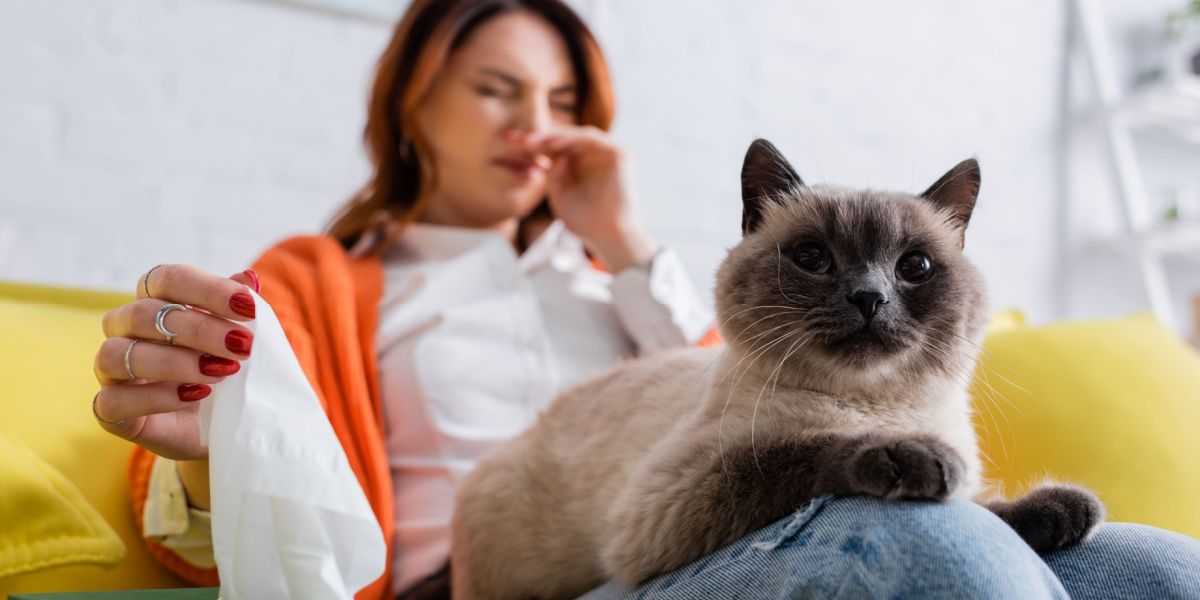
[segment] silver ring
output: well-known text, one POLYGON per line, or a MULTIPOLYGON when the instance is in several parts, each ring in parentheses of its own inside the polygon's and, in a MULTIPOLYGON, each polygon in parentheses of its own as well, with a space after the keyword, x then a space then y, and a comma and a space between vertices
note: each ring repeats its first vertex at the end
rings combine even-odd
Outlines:
POLYGON ((98 414, 96 403, 100 392, 98 391, 94 397, 93 396, 92 407, 93 415, 99 422, 110 425, 121 425, 127 422, 129 419, 124 419, 116 421, 110 421, 103 418, 98 414))
POLYGON ((133 372, 130 361, 132 349, 141 340, 133 340, 131 344, 127 348, 124 354, 124 365, 127 371, 128 376, 130 380, 135 380, 139 378, 133 372))
POLYGON ((149 291, 148 286, 148 280, 152 272, 156 269, 165 265, 163 264, 158 264, 151 268, 146 274, 143 280, 143 287, 146 297, 152 298, 149 291))
POLYGON ((172 310, 182 310, 186 311, 190 309, 186 305, 173 303, 164 305, 158 310, 156 318, 156 329, 166 337, 166 341, 171 345, 174 345, 174 338, 178 335, 166 329, 164 322, 166 315, 172 310))

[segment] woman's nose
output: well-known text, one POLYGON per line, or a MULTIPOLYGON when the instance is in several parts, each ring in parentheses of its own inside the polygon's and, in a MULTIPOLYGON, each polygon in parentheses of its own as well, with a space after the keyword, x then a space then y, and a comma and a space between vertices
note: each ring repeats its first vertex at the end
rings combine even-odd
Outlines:
POLYGON ((531 132, 539 132, 549 129, 552 125, 552 115, 549 100, 543 97, 535 97, 531 95, 523 104, 514 124, 514 128, 531 132))

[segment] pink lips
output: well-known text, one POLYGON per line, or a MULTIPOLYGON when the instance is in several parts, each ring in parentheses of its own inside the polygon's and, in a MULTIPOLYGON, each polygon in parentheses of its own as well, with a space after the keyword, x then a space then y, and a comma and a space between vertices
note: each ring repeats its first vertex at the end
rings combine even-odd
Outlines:
POLYGON ((545 169, 538 162, 531 157, 515 157, 509 156, 499 158, 492 160, 493 164, 509 171, 515 175, 523 179, 529 179, 545 169))

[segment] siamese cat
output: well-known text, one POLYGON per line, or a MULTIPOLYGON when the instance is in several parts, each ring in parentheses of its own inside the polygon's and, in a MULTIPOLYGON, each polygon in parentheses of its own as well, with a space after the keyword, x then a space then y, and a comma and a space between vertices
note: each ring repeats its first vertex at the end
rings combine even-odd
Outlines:
POLYGON ((963 160, 920 195, 806 184, 771 143, 759 139, 749 147, 742 170, 743 237, 721 264, 715 293, 723 348, 680 350, 629 362, 565 391, 530 430, 485 459, 463 482, 455 503, 450 579, 453 598, 542 599, 573 598, 613 577, 631 586, 700 558, 784 516, 814 496, 864 494, 890 500, 968 498, 983 502, 1040 553, 1087 539, 1104 518, 1103 506, 1091 491, 1065 484, 1044 484, 1021 499, 984 502, 980 462, 966 386, 976 364, 987 313, 982 277, 963 255, 964 236, 982 180, 976 160, 963 160))

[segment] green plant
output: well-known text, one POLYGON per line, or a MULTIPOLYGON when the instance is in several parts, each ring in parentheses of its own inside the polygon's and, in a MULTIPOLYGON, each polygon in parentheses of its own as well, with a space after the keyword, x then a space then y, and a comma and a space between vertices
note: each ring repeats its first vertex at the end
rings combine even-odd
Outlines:
POLYGON ((1196 30, 1198 25, 1200 25, 1200 0, 1190 0, 1187 4, 1176 10, 1168 14, 1167 23, 1169 32, 1173 35, 1180 35, 1189 30, 1196 30))

